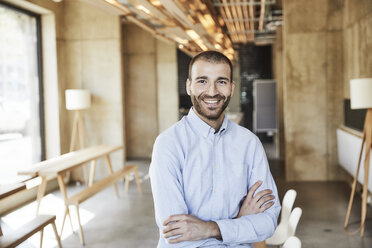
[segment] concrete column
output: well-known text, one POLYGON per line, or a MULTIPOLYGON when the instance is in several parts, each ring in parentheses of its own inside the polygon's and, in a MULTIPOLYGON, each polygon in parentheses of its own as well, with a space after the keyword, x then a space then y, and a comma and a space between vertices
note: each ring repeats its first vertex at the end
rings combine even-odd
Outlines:
POLYGON ((335 129, 342 124, 342 104, 343 78, 341 71, 343 66, 342 49, 342 19, 343 1, 319 0, 310 1, 302 0, 284 0, 284 7, 284 86, 284 111, 286 146, 286 175, 288 180, 327 180, 335 178, 338 170, 337 163, 335 129))
POLYGON ((130 158, 150 158, 152 153, 152 148, 157 135, 173 124, 178 121, 178 105, 177 63, 176 46, 156 39, 148 32, 133 24, 123 24, 123 30, 124 38, 123 43, 125 79, 125 118, 126 124, 127 156, 130 158))
POLYGON ((166 43, 160 40, 157 40, 156 45, 156 55, 157 77, 158 85, 157 89, 158 107, 158 123, 159 133, 165 130, 178 121, 179 103, 178 87, 177 62, 177 50, 175 44, 166 43))

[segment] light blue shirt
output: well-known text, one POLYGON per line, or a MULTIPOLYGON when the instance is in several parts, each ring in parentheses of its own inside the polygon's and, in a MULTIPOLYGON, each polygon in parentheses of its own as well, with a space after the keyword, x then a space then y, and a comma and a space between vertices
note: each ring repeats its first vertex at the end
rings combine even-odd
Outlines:
POLYGON ((271 174, 263 147, 258 138, 249 130, 234 123, 225 117, 219 131, 217 132, 196 115, 192 108, 188 115, 158 136, 154 145, 150 170, 151 183, 154 202, 156 222, 159 228, 160 236, 158 247, 253 247, 253 243, 264 240, 272 236, 277 225, 277 220, 280 210, 280 206, 276 186, 271 174), (162 233, 162 224, 165 219, 174 214, 192 214, 205 221, 214 221, 218 224, 223 241, 213 238, 203 240, 182 242, 172 245, 168 244, 162 233), (264 189, 271 189, 275 198, 275 204, 263 213, 249 215, 234 219, 238 214, 241 205, 250 187, 259 180, 264 181, 256 193, 264 189))

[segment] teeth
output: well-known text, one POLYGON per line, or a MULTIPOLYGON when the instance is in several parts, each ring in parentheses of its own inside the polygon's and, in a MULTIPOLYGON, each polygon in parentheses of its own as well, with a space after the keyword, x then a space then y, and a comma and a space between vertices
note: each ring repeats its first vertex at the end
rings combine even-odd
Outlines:
POLYGON ((205 100, 205 102, 210 104, 214 104, 218 102, 217 100, 205 100))

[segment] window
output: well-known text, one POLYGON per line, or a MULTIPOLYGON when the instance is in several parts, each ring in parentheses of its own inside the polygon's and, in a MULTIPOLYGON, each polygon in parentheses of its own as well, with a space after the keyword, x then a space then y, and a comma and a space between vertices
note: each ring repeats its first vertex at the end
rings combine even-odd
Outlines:
POLYGON ((35 14, 26 12, 4 4, 0 4, 0 185, 22 180, 22 178, 17 175, 17 171, 27 168, 33 164, 40 161, 44 158, 43 119, 42 103, 40 38, 40 17, 35 14))

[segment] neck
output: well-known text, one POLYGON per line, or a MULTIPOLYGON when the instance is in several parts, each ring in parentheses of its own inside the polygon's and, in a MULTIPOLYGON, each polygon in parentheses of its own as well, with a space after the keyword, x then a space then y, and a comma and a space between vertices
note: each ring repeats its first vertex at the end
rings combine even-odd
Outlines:
POLYGON ((216 131, 214 132, 218 132, 222 125, 224 118, 224 112, 220 115, 218 119, 209 119, 201 115, 194 109, 194 111, 199 118, 200 118, 211 127, 216 131))

